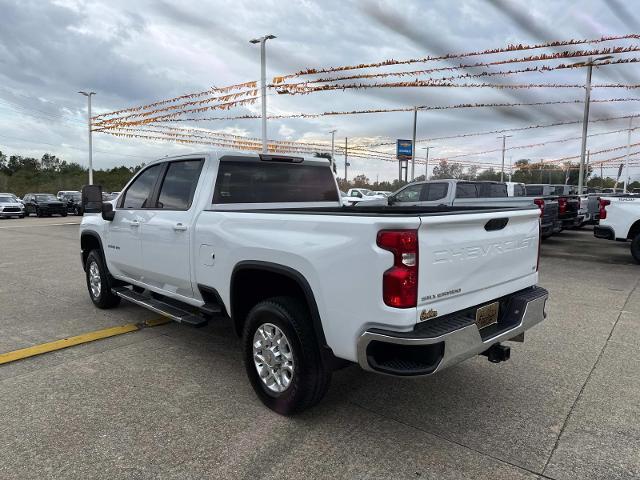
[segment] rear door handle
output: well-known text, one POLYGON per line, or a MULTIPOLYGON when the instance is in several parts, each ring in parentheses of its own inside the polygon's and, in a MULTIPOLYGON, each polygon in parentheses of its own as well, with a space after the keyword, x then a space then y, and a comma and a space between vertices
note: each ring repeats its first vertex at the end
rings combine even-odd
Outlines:
POLYGON ((178 223, 173 227, 174 231, 185 231, 187 230, 187 226, 181 223, 178 223))

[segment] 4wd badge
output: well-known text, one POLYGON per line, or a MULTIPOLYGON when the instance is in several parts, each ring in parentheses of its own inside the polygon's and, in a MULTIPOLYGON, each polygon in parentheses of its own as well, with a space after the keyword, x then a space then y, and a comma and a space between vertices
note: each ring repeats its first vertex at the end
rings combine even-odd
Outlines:
POLYGON ((422 310, 420 314, 420 321, 424 321, 438 316, 438 312, 437 311, 433 309, 428 309, 430 310, 422 310))

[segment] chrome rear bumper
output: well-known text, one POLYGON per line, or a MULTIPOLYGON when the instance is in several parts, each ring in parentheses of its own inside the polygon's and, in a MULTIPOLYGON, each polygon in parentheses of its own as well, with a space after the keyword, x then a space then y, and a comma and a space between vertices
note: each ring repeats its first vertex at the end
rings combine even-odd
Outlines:
POLYGON ((501 300, 506 307, 493 331, 488 331, 489 327, 481 332, 477 327, 468 311, 464 314, 454 314, 428 321, 418 325, 412 332, 396 332, 378 329, 367 330, 358 339, 358 362, 363 369, 380 373, 402 376, 419 376, 432 374, 484 352, 496 343, 512 339, 542 321, 546 316, 544 309, 549 294, 544 288, 535 287, 501 300), (384 357, 384 362, 380 362, 380 357, 384 357))

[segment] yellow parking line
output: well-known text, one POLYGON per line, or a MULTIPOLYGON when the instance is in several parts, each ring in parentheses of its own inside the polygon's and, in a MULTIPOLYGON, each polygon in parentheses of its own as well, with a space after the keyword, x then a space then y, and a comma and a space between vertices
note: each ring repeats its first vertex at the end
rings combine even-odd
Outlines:
POLYGON ((141 324, 128 324, 104 329, 37 345, 1 354, 0 355, 0 365, 42 354, 63 349, 74 346, 139 330, 146 327, 152 327, 162 325, 173 321, 167 318, 162 317, 156 319, 148 320, 141 324))

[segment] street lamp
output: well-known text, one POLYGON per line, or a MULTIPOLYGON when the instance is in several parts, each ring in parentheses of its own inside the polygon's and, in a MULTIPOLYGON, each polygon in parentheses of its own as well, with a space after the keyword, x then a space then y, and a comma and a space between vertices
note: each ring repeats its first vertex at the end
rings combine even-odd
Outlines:
POLYGON ((584 172, 586 149, 587 136, 589 116, 592 70, 593 66, 598 66, 597 62, 599 62, 611 59, 613 56, 609 55, 596 58, 589 57, 588 62, 580 62, 572 65, 575 66, 587 66, 587 74, 585 88, 585 97, 584 106, 583 125, 581 147, 578 186, 578 191, 580 195, 582 193, 584 178, 584 172))
POLYGON ((266 52, 265 45, 267 40, 277 38, 273 35, 267 35, 250 40, 250 43, 255 44, 260 44, 261 50, 261 96, 262 118, 262 149, 263 153, 267 153, 267 124, 266 101, 266 52))
POLYGON ((92 153, 92 135, 91 112, 91 96, 97 94, 93 91, 87 92, 83 91, 79 91, 78 93, 87 97, 88 103, 88 116, 87 120, 88 124, 88 136, 89 158, 89 185, 93 185, 93 176, 92 153))
POLYGON ((335 129, 329 132, 332 135, 331 140, 331 154, 330 165, 333 171, 335 167, 334 158, 334 153, 335 137, 336 129, 335 129))

